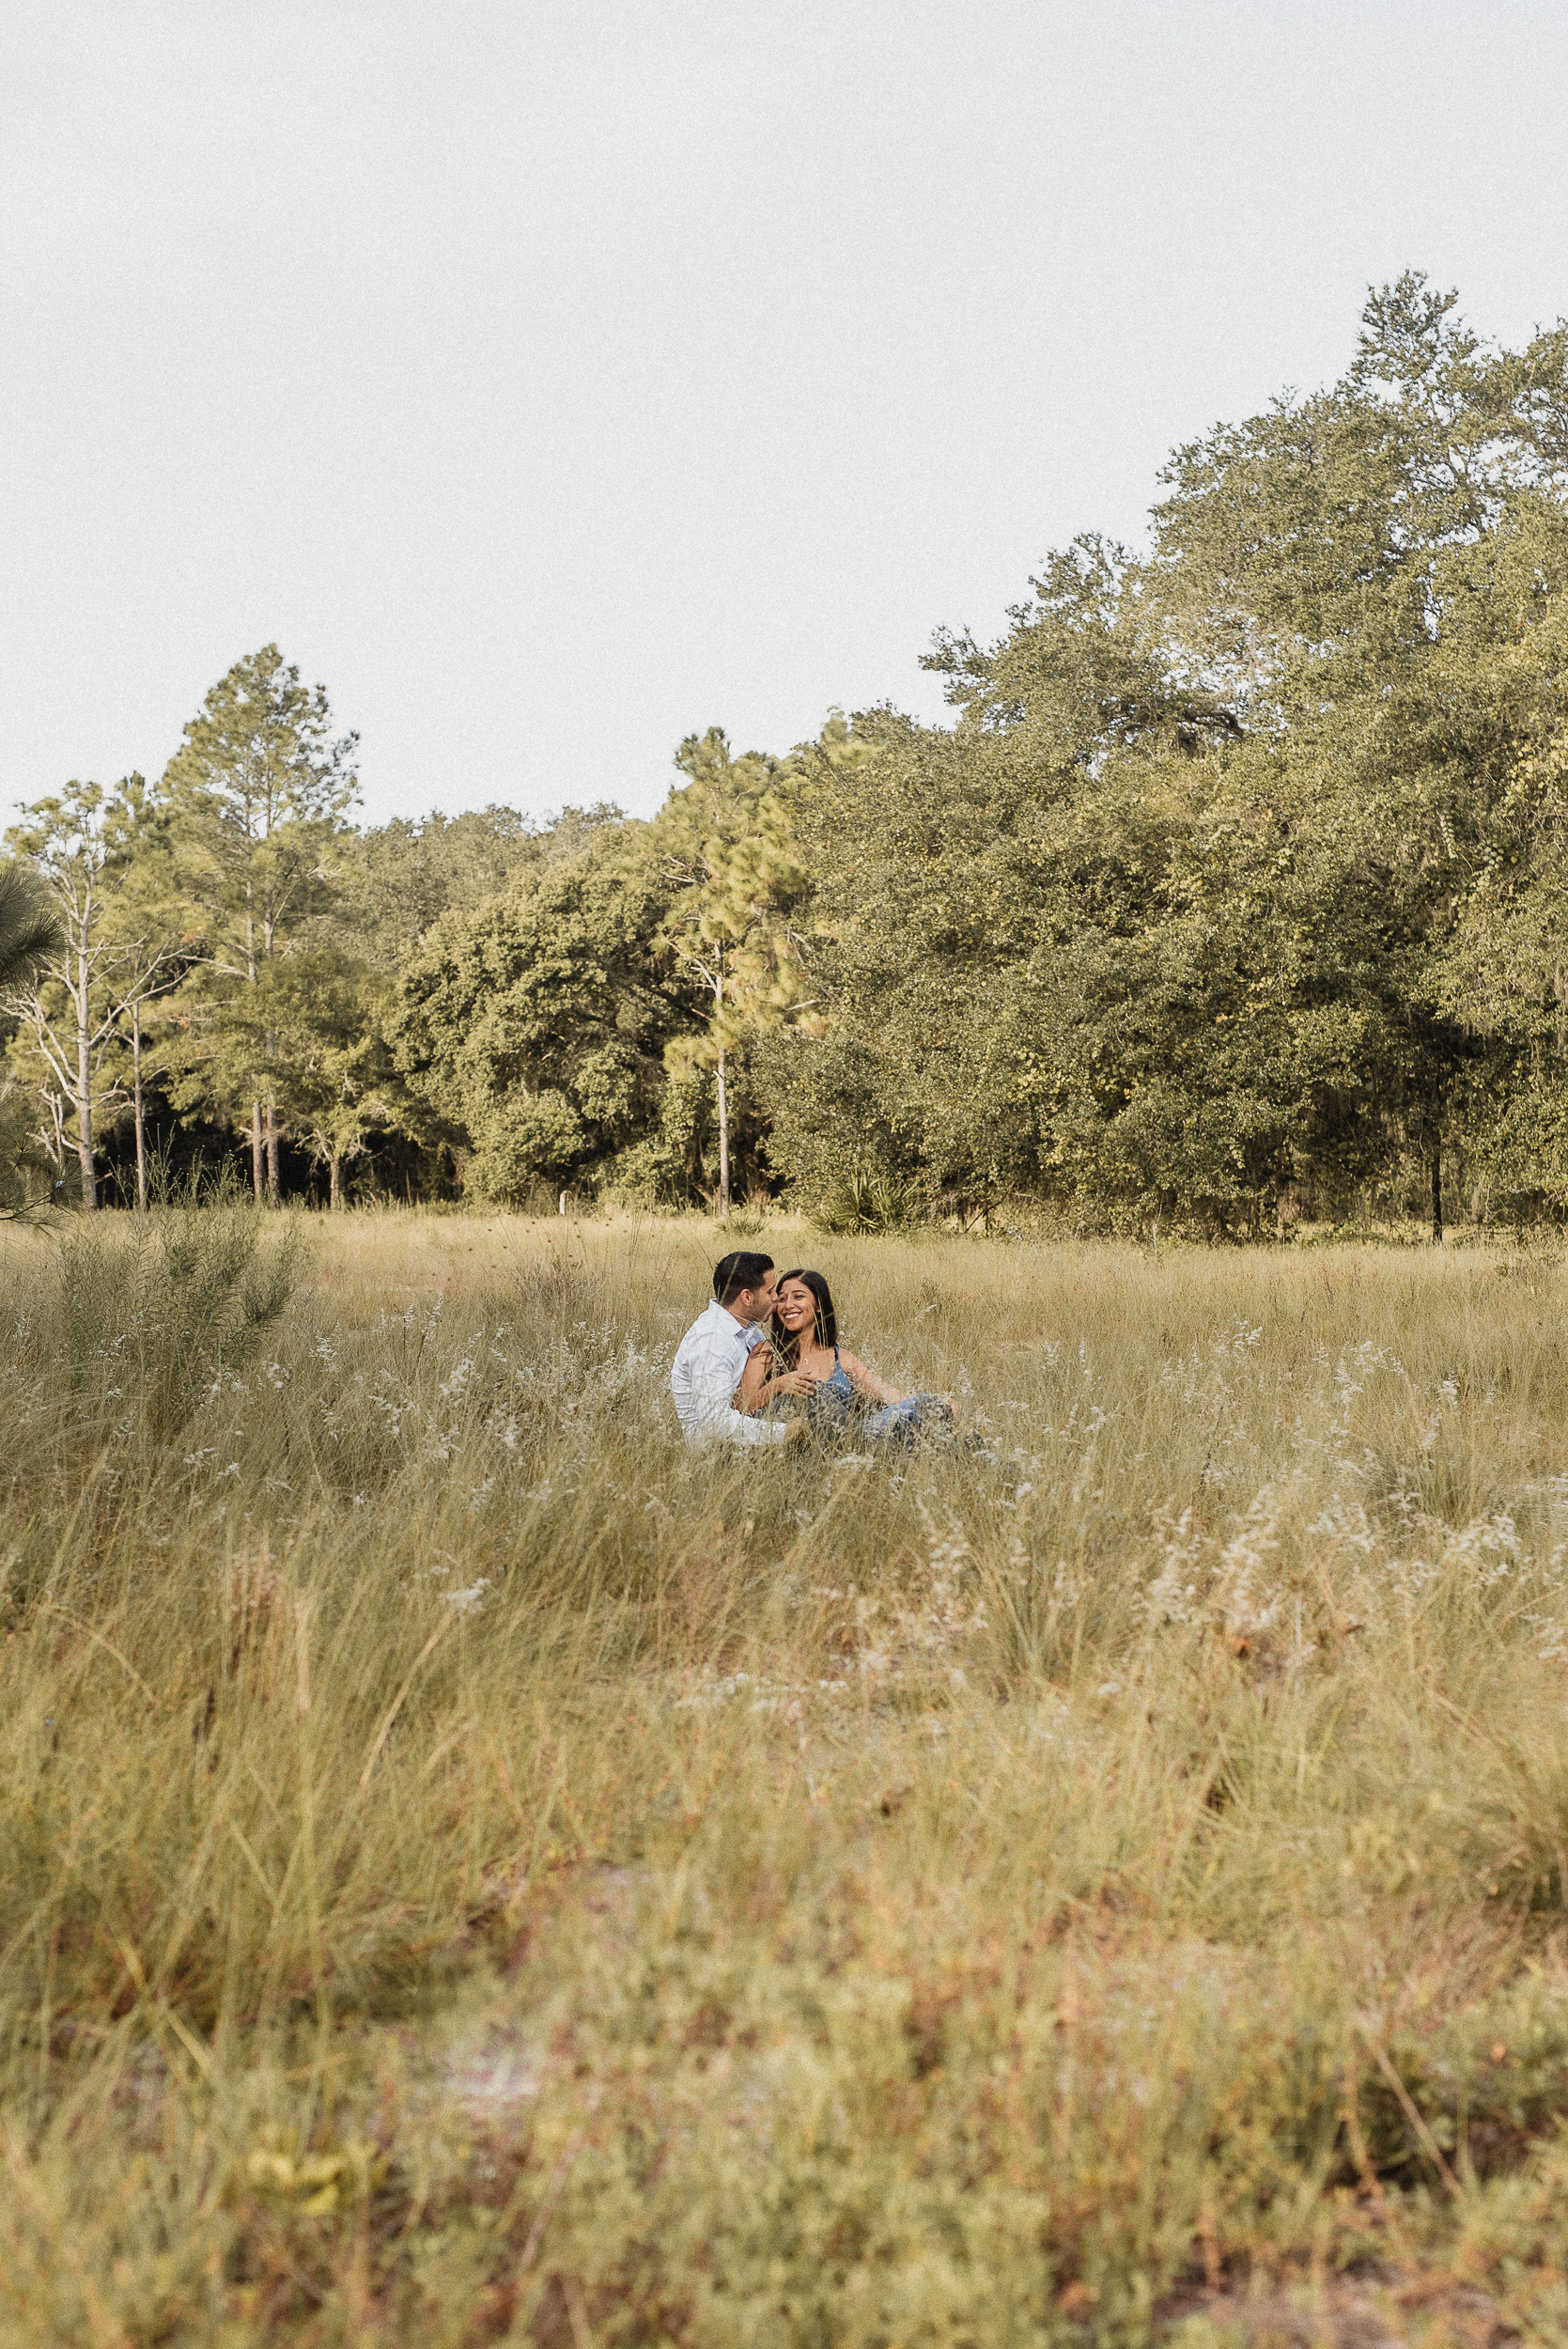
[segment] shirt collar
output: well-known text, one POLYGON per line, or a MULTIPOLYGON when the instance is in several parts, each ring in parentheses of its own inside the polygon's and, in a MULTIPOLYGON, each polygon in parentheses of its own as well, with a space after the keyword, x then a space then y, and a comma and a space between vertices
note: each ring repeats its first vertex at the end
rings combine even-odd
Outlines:
POLYGON ((721 1336, 739 1345, 748 1352, 763 1340, 764 1332, 760 1324, 741 1324, 717 1299, 709 1299, 708 1314, 710 1325, 721 1336))

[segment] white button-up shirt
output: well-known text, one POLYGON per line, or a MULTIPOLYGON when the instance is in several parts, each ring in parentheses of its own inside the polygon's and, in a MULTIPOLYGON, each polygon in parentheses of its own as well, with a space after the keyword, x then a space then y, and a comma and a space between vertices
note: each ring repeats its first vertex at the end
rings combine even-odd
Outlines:
POLYGON ((784 1441, 788 1431, 784 1423, 747 1416, 734 1408, 733 1399, 750 1352, 764 1337, 760 1327, 742 1325, 728 1309, 714 1299, 686 1333, 676 1352, 669 1379, 675 1405, 688 1445, 695 1449, 723 1437, 744 1444, 776 1444, 784 1441))

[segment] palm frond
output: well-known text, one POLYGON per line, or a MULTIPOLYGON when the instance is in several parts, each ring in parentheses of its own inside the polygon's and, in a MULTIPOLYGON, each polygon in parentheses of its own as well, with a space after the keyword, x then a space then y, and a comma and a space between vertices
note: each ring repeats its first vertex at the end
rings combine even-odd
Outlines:
POLYGON ((0 865, 0 989, 24 984, 44 957, 58 949, 62 935, 59 922, 36 883, 23 866, 13 862, 0 865))

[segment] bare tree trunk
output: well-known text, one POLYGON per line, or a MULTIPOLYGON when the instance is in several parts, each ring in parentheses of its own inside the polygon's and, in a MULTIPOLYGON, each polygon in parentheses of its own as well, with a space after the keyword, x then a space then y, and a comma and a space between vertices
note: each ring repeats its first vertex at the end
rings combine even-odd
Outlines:
POLYGON ((722 951, 721 947, 714 988, 716 1003, 715 1024, 719 1031, 719 1046, 717 1065, 717 1102, 719 1158, 719 1215, 722 1220, 728 1216, 730 1202, 729 1142, 727 1113, 726 1065, 722 1028, 723 986, 722 951))
POLYGON ((137 1208, 144 1215, 147 1207, 147 1186, 139 1002, 132 1004, 133 1108, 136 1157, 137 1208))
MULTIPOLYGON (((269 1203, 275 1207, 281 1204, 280 1142, 275 1097, 270 1093, 265 1105, 269 1203)), ((275 1032, 268 1031, 265 1040, 265 1050, 270 1061, 277 1057, 277 1037, 275 1032)), ((269 937, 268 944, 270 957, 271 941, 269 937)))
POLYGON ((1441 1171, 1441 1139, 1434 1143, 1431 1169, 1432 1237, 1434 1244, 1441 1245, 1443 1241, 1443 1210, 1441 1171))
POLYGON ((331 1209, 337 1210, 341 1205, 341 1152, 334 1151, 330 1158, 330 1195, 329 1202, 331 1209))
MULTIPOLYGON (((259 1099, 252 1104, 251 1137, 254 1193, 257 1206, 264 1203, 262 1110, 259 1099)), ((248 982, 254 988, 257 982, 252 882, 246 880, 246 955, 248 982)))
POLYGON ((82 1203, 85 1213, 96 1212, 98 1206, 92 1142, 92 1123, 89 1016, 89 967, 85 951, 78 957, 78 988, 76 995, 77 1034, 77 1097, 78 1151, 81 1173, 82 1203))
POLYGON ((55 1189, 62 1183, 67 1152, 65 1132, 67 1113, 65 1098, 54 1086, 50 1086, 45 1097, 53 1136, 42 1137, 58 1171, 55 1189))

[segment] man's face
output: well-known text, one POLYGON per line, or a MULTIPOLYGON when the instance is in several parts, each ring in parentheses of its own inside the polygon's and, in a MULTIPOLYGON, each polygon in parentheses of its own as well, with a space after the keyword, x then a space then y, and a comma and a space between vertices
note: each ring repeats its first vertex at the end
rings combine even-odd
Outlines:
POLYGON ((733 1302, 737 1318, 747 1325, 754 1325, 767 1319, 772 1314, 776 1301, 776 1271, 770 1268, 764 1276, 761 1285, 756 1289, 741 1292, 733 1302))

